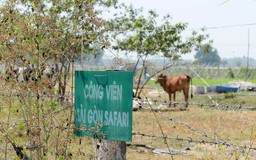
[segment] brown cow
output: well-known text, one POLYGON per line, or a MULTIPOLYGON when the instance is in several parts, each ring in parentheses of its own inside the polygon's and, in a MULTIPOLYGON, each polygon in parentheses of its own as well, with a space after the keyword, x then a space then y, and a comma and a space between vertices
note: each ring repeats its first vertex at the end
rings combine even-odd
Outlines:
MULTIPOLYGON (((192 86, 192 80, 191 76, 190 76, 186 74, 182 74, 178 76, 174 77, 171 76, 167 77, 166 75, 160 74, 157 78, 156 83, 160 83, 164 90, 165 91, 169 94, 169 98, 170 102, 169 106, 171 106, 172 100, 171 94, 172 95, 173 93, 173 99, 175 102, 176 98, 176 92, 179 91, 183 91, 184 97, 185 97, 186 107, 188 106, 188 99, 190 83, 190 81, 192 86)), ((192 99, 192 95, 191 93, 191 97, 192 99)), ((175 104, 174 105, 175 107, 175 104)))

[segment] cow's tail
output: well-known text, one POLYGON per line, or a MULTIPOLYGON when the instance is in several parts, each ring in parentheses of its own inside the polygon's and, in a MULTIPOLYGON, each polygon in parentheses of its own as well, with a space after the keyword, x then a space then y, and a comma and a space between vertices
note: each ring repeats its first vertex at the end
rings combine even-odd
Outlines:
POLYGON ((192 85, 192 77, 188 75, 187 77, 189 82, 190 80, 190 89, 191 95, 190 93, 191 99, 193 98, 192 85))

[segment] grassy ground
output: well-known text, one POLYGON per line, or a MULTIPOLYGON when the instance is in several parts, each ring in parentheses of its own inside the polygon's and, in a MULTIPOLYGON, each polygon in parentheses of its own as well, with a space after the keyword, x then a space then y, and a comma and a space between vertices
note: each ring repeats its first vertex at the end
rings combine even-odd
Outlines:
MULTIPOLYGON (((196 86, 207 86, 208 83, 210 86, 215 85, 225 84, 230 82, 239 81, 244 81, 244 79, 229 79, 225 78, 211 79, 203 79, 205 81, 200 80, 202 79, 196 78, 193 78, 192 80, 192 84, 196 86)), ((154 84, 156 83, 152 80, 151 79, 148 83, 148 86, 151 86, 156 87, 160 85, 158 84, 154 84)), ((250 82, 256 84, 256 79, 252 79, 248 80, 248 82, 250 82)))
MULTIPOLYGON (((141 136, 135 136, 132 143, 137 143, 146 144, 163 150, 167 150, 169 145, 170 150, 177 151, 177 155, 173 155, 173 159, 236 159, 237 157, 244 158, 248 155, 242 154, 236 146, 242 146, 246 145, 252 147, 256 146, 254 142, 256 137, 254 117, 255 112, 245 112, 221 111, 190 107, 189 111, 172 112, 158 113, 154 116, 152 112, 145 111, 134 113, 134 131, 146 134, 162 135, 160 128, 161 127, 165 136, 172 137, 165 142, 164 139, 156 138, 149 138, 141 136), (229 146, 220 144, 202 143, 194 142, 196 141, 207 142, 207 141, 215 143, 225 142, 231 145, 229 146), (165 115, 172 118, 175 122, 167 119, 162 115, 165 115), (192 142, 177 140, 179 139, 188 139, 192 142), (158 120, 159 124, 155 121, 158 120)), ((161 155, 153 154, 151 151, 144 148, 131 148, 128 149, 128 159, 137 159, 136 157, 140 157, 139 159, 170 159, 171 155, 161 155)), ((254 151, 247 153, 254 155, 254 151)))
MULTIPOLYGON (((168 98, 167 94, 157 85, 144 90, 142 95, 142 99, 149 98, 151 102, 145 103, 142 110, 133 113, 133 132, 134 134, 132 142, 127 142, 127 160, 142 160, 146 159, 153 160, 165 160, 174 159, 181 160, 214 159, 255 159, 256 124, 255 117, 256 112, 242 108, 247 107, 255 107, 255 93, 241 92, 232 95, 211 93, 200 95, 194 95, 194 99, 188 99, 191 104, 187 109, 180 105, 170 108, 166 106, 169 104, 162 104, 168 98), (202 104, 217 104, 221 106, 229 105, 230 107, 225 109, 218 107, 211 107, 207 105, 199 105, 202 104), (169 151, 173 151, 174 155, 162 154, 155 153, 155 151, 169 151), (159 112, 154 112, 149 108, 159 109, 159 112), (242 106, 238 110, 236 106, 242 106), (155 103, 153 100, 160 101, 155 103)), ((70 109, 59 112, 55 112, 61 109, 65 106, 55 104, 55 101, 43 101, 39 103, 49 108, 43 111, 48 114, 39 120, 50 134, 50 138, 45 147, 48 151, 48 155, 44 159, 62 159, 62 157, 55 154, 64 152, 62 146, 68 145, 65 151, 72 154, 71 159, 94 159, 94 143, 96 140, 86 137, 82 138, 76 137, 72 134, 69 138, 69 144, 65 143, 66 139, 67 131, 65 130, 70 113, 70 109)), ((23 122, 24 118, 35 120, 29 123, 35 123, 37 105, 34 105, 33 101, 27 101, 24 105, 20 105, 21 98, 6 97, 0 96, 0 102, 1 106, 0 113, 1 125, 0 132, 0 159, 4 159, 7 153, 7 159, 15 159, 15 153, 10 144, 6 139, 7 136, 20 145, 24 145, 29 141, 33 140, 33 135, 28 134, 23 122), (24 113, 29 106, 34 113, 24 113)), ((178 92, 177 97, 177 102, 183 102, 183 95, 178 92)), ((25 150, 29 155, 33 151, 25 150)))
MULTIPOLYGON (((135 157, 142 157, 140 159, 202 159, 254 159, 255 151, 251 150, 247 148, 242 152, 239 147, 246 146, 254 148, 256 147, 255 141, 256 139, 256 123, 254 120, 255 111, 243 110, 234 110, 230 108, 227 110, 221 110, 217 107, 214 108, 206 106, 200 107, 191 104, 187 110, 180 110, 184 106, 179 106, 175 108, 167 108, 167 111, 162 109, 162 112, 153 112, 148 110, 144 110, 134 113, 134 123, 133 131, 136 132, 152 135, 164 135, 169 137, 166 143, 163 138, 162 138, 139 136, 134 136, 132 143, 140 143, 155 147, 164 150, 168 150, 168 145, 171 150, 178 151, 177 155, 158 155, 147 149, 143 148, 129 148, 128 159, 138 159, 135 157), (192 142, 184 141, 184 139, 190 139, 192 142), (213 142, 211 143, 202 143, 204 142, 213 142)), ((190 102, 207 104, 215 102, 221 105, 229 104, 231 107, 240 104, 243 106, 255 106, 255 100, 252 98, 256 95, 251 95, 247 92, 237 94, 231 98, 226 98, 225 94, 196 95, 190 102)), ((167 99, 167 95, 159 90, 158 89, 159 95, 154 95, 154 91, 150 90, 146 91, 148 98, 162 100, 167 99)), ((156 105, 154 104, 150 106, 154 108, 164 107, 161 105, 156 105)), ((183 101, 183 97, 178 94, 178 101, 183 101)))

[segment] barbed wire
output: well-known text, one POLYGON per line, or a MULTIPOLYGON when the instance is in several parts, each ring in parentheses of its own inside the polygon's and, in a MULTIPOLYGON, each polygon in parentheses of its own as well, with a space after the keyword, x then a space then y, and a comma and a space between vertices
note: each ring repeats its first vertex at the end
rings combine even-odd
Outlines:
MULTIPOLYGON (((138 102, 138 100, 144 103, 148 104, 148 108, 146 108, 151 110, 151 111, 159 113, 167 119, 177 124, 184 126, 190 130, 196 133, 197 133, 203 137, 205 137, 211 139, 211 141, 205 140, 200 140, 202 141, 197 140, 193 140, 192 138, 183 139, 185 138, 179 139, 180 140, 191 142, 193 141, 199 143, 203 143, 215 144, 219 144, 238 149, 241 153, 245 153, 245 150, 248 149, 249 151, 252 150, 256 151, 256 148, 246 146, 239 146, 228 142, 224 140, 220 140, 216 141, 216 138, 210 136, 210 135, 203 131, 197 129, 193 127, 188 124, 177 120, 171 117, 165 115, 161 110, 157 109, 158 110, 153 109, 152 104, 152 102, 150 102, 150 99, 148 99, 144 92, 142 93, 145 95, 146 99, 142 100, 143 99, 136 99, 138 102)), ((167 141, 166 142, 168 136, 165 136, 164 133, 161 137, 166 141, 164 142, 168 144, 167 141)), ((175 103, 177 104, 179 102, 170 102, 169 100, 168 105, 171 103, 175 103)), ((154 100, 154 103, 159 102, 158 100, 154 100)), ((217 106, 219 110, 220 108, 220 107, 218 103, 217 106)), ((178 104, 187 104, 183 102, 182 102, 178 104)), ((202 103, 198 103, 202 106, 204 105, 202 103)), ((162 105, 163 103, 163 101, 159 101, 161 102, 162 105)), ((166 105, 166 103, 168 101, 164 101, 166 105)), ((213 105, 216 106, 216 104, 213 105)), ((179 137, 175 138, 178 140, 177 138, 179 137)), ((246 153, 249 154, 249 153, 250 152, 246 153)), ((212 105, 211 103, 210 106, 212 105)), ((149 136, 151 135, 146 135, 149 136)), ((160 137, 159 135, 158 137, 160 137)), ((254 156, 253 154, 252 156, 254 156)), ((240 107, 241 109, 241 106, 240 107)))
POLYGON ((129 143, 125 146, 129 146, 142 147, 152 151, 157 154, 162 154, 175 155, 182 154, 186 154, 186 150, 182 151, 183 150, 172 150, 168 151, 154 147, 146 144, 129 143))
MULTIPOLYGON (((221 26, 206 26, 199 28, 188 28, 185 30, 183 31, 189 31, 200 30, 204 31, 205 30, 214 30, 230 28, 241 27, 256 26, 256 22, 253 22, 251 23, 237 24, 221 26)), ((157 30, 153 29, 137 29, 135 30, 121 30, 109 31, 106 32, 110 33, 126 33, 130 32, 128 33, 141 32, 146 32, 151 33, 149 32, 154 32, 157 30)), ((173 30, 171 29, 162 29, 161 32, 167 32, 173 30)))
MULTIPOLYGON (((162 111, 158 110, 157 112, 162 114, 162 116, 163 116, 168 119, 168 120, 180 125, 184 126, 193 132, 197 133, 203 137, 211 139, 210 140, 195 140, 190 137, 187 138, 173 137, 163 135, 161 136, 152 134, 148 134, 136 132, 131 133, 134 135, 138 135, 143 137, 160 138, 164 139, 166 142, 166 139, 170 139, 180 141, 185 141, 191 143, 209 144, 214 145, 223 145, 228 147, 232 147, 235 149, 239 150, 239 152, 244 153, 245 153, 247 149, 248 151, 247 155, 248 153, 251 156, 255 157, 255 154, 249 153, 250 150, 256 151, 256 147, 252 147, 244 145, 245 146, 240 146, 226 141, 224 140, 215 140, 217 139, 210 136, 210 135, 203 131, 197 129, 193 127, 188 124, 177 120, 171 117, 165 115, 162 111)), ((153 109, 152 111, 154 111, 153 109)))
MULTIPOLYGON (((189 103, 184 102, 172 101, 167 100, 147 99, 143 99, 133 98, 133 100, 138 102, 144 109, 146 109, 150 108, 149 105, 149 104, 153 104, 158 105, 158 108, 154 108, 152 109, 156 111, 159 110, 162 106, 160 105, 164 105, 168 106, 169 104, 174 105, 184 105, 186 104, 201 107, 206 107, 217 108, 221 110, 229 110, 227 109, 234 110, 252 110, 252 111, 256 110, 256 106, 243 106, 242 104, 232 105, 226 104, 210 103, 192 102, 187 102, 189 103)), ((0 96, 3 97, 37 97, 38 95, 34 93, 27 93, 23 92, 25 93, 0 93, 0 96)), ((51 94, 43 93, 39 95, 40 97, 53 98, 66 98, 66 100, 68 100, 75 97, 73 96, 75 95, 67 94, 63 96, 62 96, 55 94, 51 94)), ((245 96, 247 95, 243 95, 241 96, 245 96)), ((253 96, 255 95, 250 95, 253 96)))
MULTIPOLYGON (((161 111, 161 108, 167 108, 167 107, 169 104, 174 105, 184 105, 189 104, 187 105, 197 106, 201 108, 203 107, 207 107, 216 108, 220 110, 249 110, 253 111, 256 110, 256 106, 243 106, 242 104, 234 105, 225 104, 211 103, 192 102, 187 102, 189 103, 184 102, 172 101, 165 100, 147 99, 142 99, 134 98, 134 101, 137 101, 143 109, 152 109, 148 106, 154 104, 154 105, 158 105, 158 107, 156 108, 151 108, 153 109, 151 110, 157 111, 161 111), (166 106, 163 106, 164 105, 166 106)), ((168 108, 170 108, 169 106, 168 108)))
MULTIPOLYGON (((177 120, 171 117, 165 115, 162 110, 161 107, 155 108, 152 107, 152 104, 167 105, 171 104, 180 105, 184 105, 187 103, 183 102, 172 102, 164 100, 152 100, 147 98, 145 99, 140 99, 134 98, 134 100, 139 101, 142 105, 143 109, 149 109, 152 111, 157 112, 161 114, 170 121, 185 126, 190 130, 197 133, 203 137, 209 138, 211 140, 198 140, 188 137, 189 138, 171 137, 164 134, 162 136, 150 134, 145 134, 137 132, 133 132, 134 137, 135 136, 142 136, 154 138, 163 138, 164 140, 169 139, 170 139, 192 143, 198 143, 216 145, 221 145, 238 149, 240 152, 245 153, 245 150, 251 150, 256 151, 256 148, 244 145, 245 146, 241 146, 234 144, 230 143, 224 140, 217 140, 205 132, 197 129, 183 122, 177 120)), ((233 105, 235 106, 229 105, 223 105, 211 103, 207 104, 208 103, 190 102, 187 104, 202 107, 206 107, 204 106, 225 110, 229 109, 240 110, 245 109, 252 110, 256 110, 256 107, 248 107, 240 105, 233 105)), ((6 93, 2 93, 0 96, 5 97, 18 97, 37 96, 36 94, 20 93, 16 93, 10 94, 6 93)), ((75 106, 72 104, 59 110, 51 113, 40 115, 44 117, 51 114, 57 114, 68 109, 75 106)), ((55 94, 42 94, 42 96, 47 97, 54 97, 58 98, 59 96, 55 94)), ((53 126, 64 130, 72 129, 71 130, 74 128, 70 128, 61 126, 53 126)), ((72 98, 75 96, 71 94, 67 95, 64 96, 68 98, 72 98)), ((6 124, 9 126, 15 125, 15 126, 19 124, 17 123, 13 124, 6 124)), ((169 147, 168 146, 169 152, 171 155, 171 151, 169 147)), ((29 149, 29 147, 33 148, 34 147, 28 146, 29 149)), ((0 124, 3 124, 2 121, 0 124)), ((37 146, 35 147, 39 147, 41 146, 37 146)), ((33 120, 33 117, 32 119, 29 120, 33 120)), ((159 125, 161 126, 160 122, 159 125)))
MULTIPOLYGON (((228 142, 223 140, 217 141, 211 141, 203 139, 201 140, 192 139, 191 137, 186 138, 182 138, 177 136, 178 137, 174 137, 166 136, 164 137, 160 135, 151 134, 147 134, 138 132, 132 132, 133 136, 137 136, 153 138, 167 139, 179 141, 191 143, 207 144, 214 145, 222 145, 228 147, 232 147, 239 150, 240 152, 244 153, 246 149, 247 150, 251 150, 256 151, 256 147, 253 147, 245 145, 241 146, 234 144, 228 142)), ((252 155, 254 155, 253 153, 252 155)))
MULTIPOLYGON (((0 93, 0 96, 3 97, 37 97, 38 95, 34 93, 30 92, 31 93, 0 93)), ((38 96, 43 97, 53 98, 51 97, 60 98, 70 98, 75 96, 70 95, 66 95, 62 96, 55 94, 40 93, 41 94, 38 96)))
MULTIPOLYGON (((162 114, 162 116, 163 116, 169 120, 170 121, 174 122, 174 123, 182 125, 186 127, 190 130, 199 134, 204 137, 209 138, 213 140, 215 140, 215 138, 211 137, 205 132, 197 129, 183 122, 176 120, 176 119, 166 115, 160 110, 159 109, 157 110, 152 109, 151 104, 149 104, 152 111, 157 111, 157 112, 162 114)), ((230 144, 224 141, 221 142, 227 144, 229 145, 230 144)), ((182 102, 181 104, 186 104, 182 102)), ((147 98, 146 100, 148 101, 147 98)))
POLYGON ((204 139, 200 140, 195 140, 190 137, 188 138, 175 137, 166 136, 164 137, 160 135, 151 134, 147 134, 138 132, 133 132, 132 134, 133 136, 137 136, 153 138, 157 138, 164 139, 164 138, 174 140, 187 142, 192 143, 210 144, 213 145, 223 145, 229 147, 236 147, 246 149, 255 150, 256 152, 256 147, 252 147, 244 145, 245 146, 240 146, 233 144, 227 142, 222 140, 220 141, 216 141, 202 140, 204 139))
MULTIPOLYGON (((59 114, 59 113, 69 109, 74 106, 70 105, 69 105, 65 107, 56 111, 49 113, 45 114, 47 113, 41 115, 40 118, 43 118, 48 116, 51 115, 59 114)), ((10 124, 4 122, 0 122, 0 125, 3 126, 5 126, 3 125, 13 127, 17 126, 22 122, 24 123, 26 121, 32 121, 38 119, 36 117, 29 119, 25 120, 10 124)), ((64 127, 62 126, 58 128, 61 128, 62 128, 64 127)), ((57 128, 59 127, 56 127, 57 128)))
MULTIPOLYGON (((159 111, 157 112, 160 113, 166 118, 171 121, 181 125, 185 126, 190 130, 199 134, 204 137, 212 139, 210 140, 201 139, 201 140, 194 139, 190 137, 186 138, 176 137, 172 137, 165 135, 160 135, 148 134, 137 132, 135 132, 131 133, 135 136, 138 136, 154 138, 170 139, 180 141, 191 143, 209 144, 212 145, 221 145, 229 147, 232 147, 239 150, 241 153, 245 153, 246 151, 244 150, 251 150, 256 151, 256 148, 254 147, 246 146, 248 145, 241 146, 234 144, 228 142, 224 140, 216 140, 216 139, 209 136, 206 132, 198 130, 187 124, 183 122, 178 121, 173 118, 170 117, 163 114, 163 112, 159 111)), ((65 110, 73 106, 69 106, 54 112, 51 114, 56 114, 65 110)), ((68 129, 67 127, 59 126, 55 126, 56 128, 65 129, 63 130, 68 129)), ((171 149, 168 153, 173 155, 173 153, 171 149)), ((28 148, 29 150, 29 146, 27 146, 28 148)), ((18 125, 18 122, 17 124, 14 125, 18 125)), ((11 126, 15 124, 10 125, 11 126)), ((153 150, 157 148, 152 149, 153 150)), ((185 103, 180 103, 183 104, 185 103)))

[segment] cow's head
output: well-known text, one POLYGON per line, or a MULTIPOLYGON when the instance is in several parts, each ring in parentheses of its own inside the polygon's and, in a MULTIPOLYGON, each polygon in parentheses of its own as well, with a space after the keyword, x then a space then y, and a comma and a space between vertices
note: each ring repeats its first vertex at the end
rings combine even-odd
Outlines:
POLYGON ((155 83, 159 83, 162 84, 166 82, 167 77, 168 76, 162 74, 158 75, 158 76, 155 82, 155 83))

